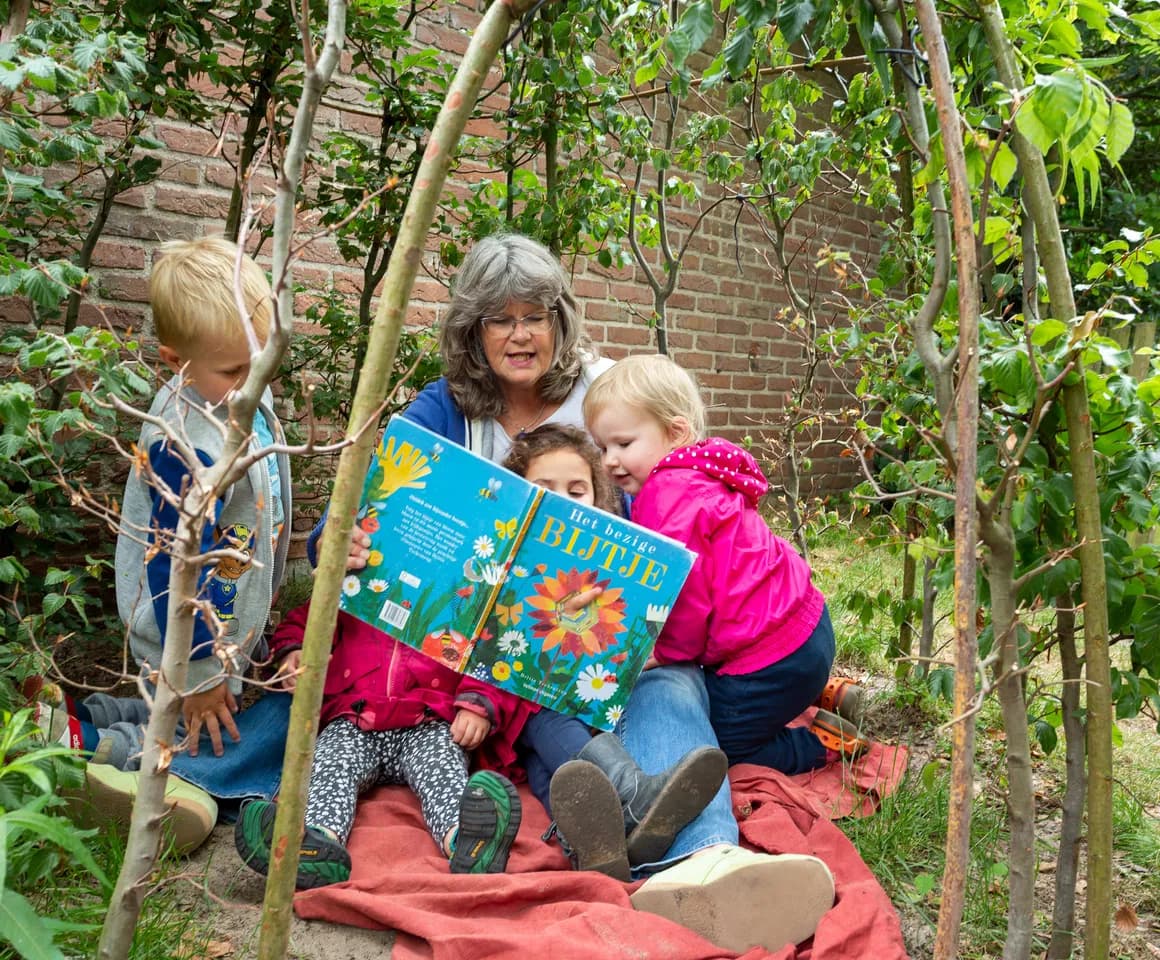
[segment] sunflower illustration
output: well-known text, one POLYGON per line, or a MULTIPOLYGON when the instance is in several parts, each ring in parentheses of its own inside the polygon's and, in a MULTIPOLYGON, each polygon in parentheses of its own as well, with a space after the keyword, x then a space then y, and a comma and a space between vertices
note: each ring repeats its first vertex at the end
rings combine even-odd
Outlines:
POLYGON ((579 571, 574 568, 569 571, 558 570, 555 577, 548 576, 534 586, 536 593, 526 599, 535 621, 533 631, 535 636, 542 639, 544 651, 560 647, 559 653, 575 657, 598 654, 614 644, 618 633, 626 629, 623 622, 625 605, 620 588, 607 589, 609 581, 597 582, 596 571, 579 571), (580 610, 573 612, 566 609, 567 602, 578 594, 595 588, 603 588, 603 592, 580 610))

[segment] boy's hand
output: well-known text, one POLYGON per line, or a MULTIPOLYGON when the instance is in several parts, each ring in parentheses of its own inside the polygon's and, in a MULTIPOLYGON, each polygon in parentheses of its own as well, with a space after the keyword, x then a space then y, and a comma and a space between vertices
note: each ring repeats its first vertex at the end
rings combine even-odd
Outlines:
POLYGON ((474 749, 482 743, 490 730, 491 724, 486 718, 469 710, 459 709, 451 725, 452 740, 466 750, 474 749))
POLYGON ((290 652, 283 658, 276 671, 271 689, 289 692, 293 692, 296 687, 297 678, 301 664, 301 649, 297 649, 290 652))
POLYGON ((225 728, 234 742, 239 742, 241 738, 233 718, 238 709, 236 700, 226 681, 209 690, 183 697, 182 709, 190 746, 190 756, 194 757, 198 755, 200 733, 204 727, 209 734, 213 747, 214 755, 220 757, 223 753, 221 726, 225 728))

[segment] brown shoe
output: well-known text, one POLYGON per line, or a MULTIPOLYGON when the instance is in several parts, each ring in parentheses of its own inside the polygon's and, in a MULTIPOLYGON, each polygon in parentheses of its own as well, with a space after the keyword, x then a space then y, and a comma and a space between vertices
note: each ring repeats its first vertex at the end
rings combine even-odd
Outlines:
POLYGON ((630 876, 621 803, 613 784, 599 767, 585 760, 571 760, 560 766, 551 779, 550 788, 551 811, 559 834, 577 869, 599 872, 618 880, 628 881, 630 876))

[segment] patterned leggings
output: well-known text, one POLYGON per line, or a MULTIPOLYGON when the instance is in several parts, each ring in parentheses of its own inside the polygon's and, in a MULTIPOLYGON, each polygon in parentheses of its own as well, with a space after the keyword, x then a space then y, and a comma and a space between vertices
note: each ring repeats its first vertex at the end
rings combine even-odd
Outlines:
POLYGON ((353 825, 357 796, 377 784, 405 784, 420 798, 422 814, 431 834, 442 850, 444 835, 458 824, 459 804, 467 782, 467 760, 465 752, 452 740, 448 723, 440 720, 428 721, 416 727, 379 731, 361 730, 347 719, 337 719, 325 727, 318 739, 311 774, 305 821, 308 826, 329 828, 345 845, 353 825))

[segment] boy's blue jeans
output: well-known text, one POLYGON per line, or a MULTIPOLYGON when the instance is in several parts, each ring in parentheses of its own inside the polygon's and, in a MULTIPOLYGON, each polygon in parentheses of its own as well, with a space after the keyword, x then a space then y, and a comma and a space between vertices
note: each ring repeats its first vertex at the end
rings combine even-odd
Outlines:
MULTIPOLYGON (((215 757, 210 739, 204 730, 199 742, 199 755, 195 758, 184 752, 174 755, 170 770, 183 779, 199 786, 218 799, 236 799, 248 797, 272 798, 279 787, 291 698, 289 694, 267 693, 251 706, 234 716, 242 740, 235 743, 226 732, 222 732, 223 756, 215 757)), ((144 740, 144 728, 150 714, 145 701, 138 698, 118 698, 96 692, 77 705, 77 717, 96 726, 101 741, 112 740, 108 761, 120 770, 138 770, 144 740)), ((185 737, 184 723, 179 719, 175 739, 179 741, 185 737)))
POLYGON ((818 738, 807 728, 786 726, 817 700, 829 677, 835 654, 835 639, 828 608, 824 608, 819 623, 803 646, 787 657, 761 670, 749 674, 723 675, 707 667, 705 674, 713 729, 730 763, 755 763, 791 775, 808 771, 824 765, 826 757, 825 749, 818 738))

